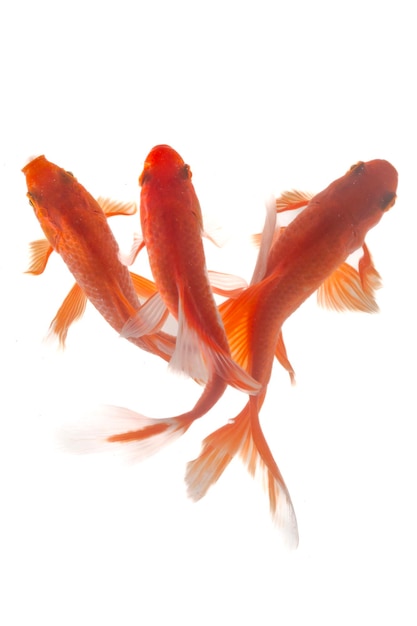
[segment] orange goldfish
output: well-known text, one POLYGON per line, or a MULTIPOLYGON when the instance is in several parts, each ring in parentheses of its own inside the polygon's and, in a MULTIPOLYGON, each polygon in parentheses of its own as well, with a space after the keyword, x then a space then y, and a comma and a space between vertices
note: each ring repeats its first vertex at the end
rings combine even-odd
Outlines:
MULTIPOLYGON (((151 268, 158 292, 149 299, 123 328, 122 335, 128 337, 139 337, 159 327, 161 318, 169 311, 178 321, 178 331, 175 350, 170 365, 176 370, 185 372, 194 378, 207 383, 201 397, 190 411, 174 417, 154 420, 119 407, 109 407, 102 412, 110 418, 126 416, 132 424, 132 430, 118 434, 111 434, 111 420, 108 427, 107 438, 99 430, 104 443, 132 442, 138 455, 143 457, 180 436, 187 430, 193 421, 208 412, 223 394, 228 384, 251 394, 260 392, 260 384, 241 367, 232 360, 226 336, 209 281, 202 240, 203 226, 201 210, 191 179, 191 171, 177 152, 168 146, 162 145, 152 149, 147 158, 139 182, 142 188, 140 209, 143 240, 139 248, 146 244, 151 268)), ((86 439, 87 445, 92 443, 91 433, 86 439)))
POLYGON ((311 199, 303 212, 284 230, 274 231, 274 221, 267 217, 260 253, 261 261, 255 272, 255 280, 237 299, 227 301, 220 307, 232 354, 262 386, 262 391, 256 396, 251 396, 239 415, 204 440, 202 451, 198 458, 188 464, 186 475, 189 496, 194 500, 200 499, 220 476, 233 457, 239 453, 252 475, 259 471, 263 474, 269 495, 271 513, 276 523, 284 528, 288 541, 295 547, 298 543, 297 522, 288 490, 263 434, 259 421, 259 416, 270 377, 277 344, 282 343, 281 329, 284 321, 315 291, 326 284, 325 292, 328 303, 366 310, 374 310, 372 293, 377 275, 364 242, 367 232, 379 222, 382 216, 395 203, 398 174, 391 164, 381 159, 365 163, 361 162, 352 167, 347 173, 311 199), (364 247, 364 256, 358 272, 347 272, 345 259, 360 247, 364 247))
MULTIPOLYGON (((75 178, 72 174, 48 161, 44 156, 39 156, 28 163, 23 169, 27 181, 28 197, 47 239, 32 243, 32 258, 29 272, 39 275, 43 270, 53 249, 60 254, 75 278, 76 283, 68 295, 52 323, 52 330, 57 333, 63 345, 69 325, 83 313, 87 297, 111 326, 119 332, 141 306, 134 288, 146 298, 156 291, 152 282, 136 275, 130 275, 126 267, 120 262, 118 245, 108 225, 106 215, 132 214, 132 205, 113 204, 103 201, 104 209, 97 202, 75 178)), ((171 358, 175 345, 175 339, 157 328, 153 335, 129 338, 138 346, 167 360, 171 358)))

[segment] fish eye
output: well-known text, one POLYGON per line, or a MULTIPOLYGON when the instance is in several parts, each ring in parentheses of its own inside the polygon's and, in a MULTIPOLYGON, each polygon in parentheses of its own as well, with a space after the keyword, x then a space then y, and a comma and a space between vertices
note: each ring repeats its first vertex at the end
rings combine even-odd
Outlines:
POLYGON ((35 208, 34 201, 32 200, 33 196, 30 192, 26 192, 28 193, 26 194, 30 205, 34 210, 35 208))
POLYGON ((358 162, 350 167, 349 171, 352 172, 359 173, 364 170, 365 164, 365 163, 361 161, 358 162))
POLYGON ((383 197, 381 201, 381 208, 383 211, 387 211, 395 204, 396 198, 396 193, 394 192, 386 192, 383 197))
POLYGON ((185 164, 181 170, 181 177, 185 179, 191 179, 192 177, 192 173, 189 165, 185 164))

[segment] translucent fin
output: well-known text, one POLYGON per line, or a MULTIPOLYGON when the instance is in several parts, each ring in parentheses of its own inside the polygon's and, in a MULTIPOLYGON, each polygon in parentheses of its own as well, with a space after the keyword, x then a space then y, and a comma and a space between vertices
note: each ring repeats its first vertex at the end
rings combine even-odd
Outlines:
POLYGON ((124 338, 128 339, 134 337, 139 337, 157 332, 162 326, 168 315, 168 311, 159 293, 156 292, 143 304, 134 317, 128 320, 124 325, 120 334, 124 338))
POLYGON ((177 439, 186 432, 191 422, 182 418, 159 419, 152 419, 125 408, 114 406, 104 406, 97 409, 83 420, 77 428, 72 427, 60 433, 60 441, 69 452, 82 453, 118 451, 122 452, 129 458, 136 461, 141 461, 151 456, 177 439))
POLYGON ((176 347, 172 358, 169 365, 172 370, 177 372, 184 373, 202 382, 207 382, 209 377, 210 368, 207 362, 204 358, 202 347, 202 340, 197 331, 188 324, 184 310, 182 298, 179 298, 178 309, 178 325, 176 347))
POLYGON ((29 273, 35 275, 40 275, 44 270, 47 264, 50 255, 53 251, 52 247, 46 239, 43 239, 34 241, 29 244, 30 262, 29 269, 24 273, 29 273))
POLYGON ((252 394, 258 393, 261 387, 245 370, 232 360, 231 356, 202 332, 200 332, 189 323, 184 308, 183 298, 180 298, 178 312, 178 330, 176 348, 170 366, 175 370, 183 372, 200 381, 206 381, 214 372, 228 384, 241 391, 252 394))
POLYGON ((258 394, 262 386, 259 382, 254 379, 227 354, 214 347, 212 348, 208 346, 211 361, 213 362, 216 373, 227 383, 238 390, 250 394, 258 394))
POLYGON ((75 283, 63 302, 51 324, 49 334, 57 336, 61 347, 64 348, 68 330, 72 323, 82 317, 86 308, 87 298, 79 285, 75 283))
POLYGON ((130 252, 127 254, 123 254, 119 251, 119 259, 122 264, 126 266, 129 266, 133 264, 140 251, 146 246, 143 239, 139 234, 135 233, 133 243, 130 252))
POLYGON ((266 203, 266 214, 264 226, 260 240, 260 245, 257 260, 251 281, 252 285, 263 279, 265 275, 267 265, 268 257, 274 237, 276 225, 276 209, 275 200, 272 196, 266 203))
POLYGON ((225 233, 223 228, 216 223, 213 219, 204 217, 204 229, 202 235, 217 247, 220 248, 224 246, 228 239, 227 235, 225 233))
POLYGON ((378 306, 373 295, 373 291, 366 293, 363 288, 361 278, 359 272, 347 263, 343 263, 335 272, 323 282, 317 292, 318 302, 321 306, 338 311, 349 310, 368 312, 373 313, 378 311, 378 306))
POLYGON ((237 297, 248 285, 244 279, 234 275, 211 271, 209 269, 208 273, 210 284, 214 293, 221 296, 232 298, 237 297))
POLYGON ((137 211, 137 204, 134 202, 129 202, 115 201, 109 198, 100 197, 97 198, 97 202, 102 209, 106 216, 106 217, 126 215, 134 215, 137 211))

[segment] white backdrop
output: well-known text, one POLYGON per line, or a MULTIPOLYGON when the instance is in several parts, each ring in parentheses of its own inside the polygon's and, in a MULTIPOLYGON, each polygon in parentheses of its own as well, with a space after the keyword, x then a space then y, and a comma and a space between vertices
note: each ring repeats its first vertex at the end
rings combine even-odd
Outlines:
MULTIPOLYGON (((2 5, 0 138, 3 211, 0 266, 3 296, 1 334, 2 370, 0 568, 4 571, 0 617, 3 624, 146 624, 323 624, 416 623, 415 397, 415 187, 416 153, 415 36, 410 2, 257 2, 213 1, 204 5, 194 2, 49 2, 40 0, 2 5), (183 480, 185 464, 199 453, 201 439, 240 410, 246 398, 230 388, 212 412, 192 428, 185 438, 143 464, 126 464, 114 455, 72 456, 60 450, 55 432, 100 403, 120 404, 154 417, 173 415, 192 406, 200 391, 193 382, 173 377, 162 362, 118 338, 91 306, 69 334, 65 352, 43 341, 50 322, 73 281, 61 259, 55 254, 42 277, 26 276, 28 242, 43 236, 28 202, 22 168, 31 155, 41 154, 73 173, 92 194, 138 200, 137 179, 148 151, 157 143, 169 143, 189 162, 204 215, 223 226, 230 238, 222 250, 206 244, 208 267, 250 277, 256 254, 248 239, 263 226, 265 196, 291 188, 318 192, 359 160, 387 158, 399 171, 398 201, 366 240, 385 285, 378 294, 380 314, 338 314, 319 310, 313 297, 285 325, 284 334, 298 384, 291 388, 287 375, 276 365, 261 415, 263 428, 291 493, 299 523, 300 547, 287 553, 270 521, 266 496, 237 459, 217 484, 197 505, 187 500, 183 480)), ((128 249, 139 218, 112 218, 111 223, 123 249, 128 249)), ((147 272, 145 253, 134 269, 147 272)))

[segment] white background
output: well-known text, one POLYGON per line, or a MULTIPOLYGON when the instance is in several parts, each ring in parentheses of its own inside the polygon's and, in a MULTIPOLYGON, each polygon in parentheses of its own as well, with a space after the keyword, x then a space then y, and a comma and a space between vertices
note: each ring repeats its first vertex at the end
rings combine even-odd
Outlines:
MULTIPOLYGON (((0 567, 2 571, 0 621, 5 624, 113 625, 218 624, 416 624, 416 495, 415 306, 416 160, 415 21, 412 3, 361 0, 344 3, 295 1, 129 2, 16 2, 1 7, 0 158, 2 199, 1 258, 1 356, 2 362, 0 567), (284 326, 288 352, 297 374, 297 385, 291 388, 287 375, 276 365, 261 417, 263 428, 290 490, 299 522, 300 546, 296 552, 286 551, 270 521, 266 496, 237 459, 203 500, 196 505, 186 499, 183 477, 186 462, 198 455, 201 439, 240 410, 246 399, 230 388, 218 405, 179 442, 141 465, 127 464, 113 455, 70 456, 59 448, 55 432, 101 402, 119 404, 158 418, 191 408, 200 391, 193 382, 172 377, 163 363, 118 338, 92 307, 70 332, 65 353, 43 340, 51 320, 73 281, 61 259, 54 254, 41 278, 25 275, 28 242, 43 236, 28 202, 22 168, 31 155, 41 154, 73 173, 92 194, 138 200, 137 179, 148 151, 159 142, 171 144, 192 167, 194 184, 205 215, 224 227, 230 241, 221 251, 207 244, 208 267, 250 277, 256 253, 248 239, 263 226, 265 196, 291 188, 318 192, 359 160, 386 158, 399 170, 398 201, 366 240, 385 285, 378 295, 380 314, 333 313, 319 310, 313 297, 284 326)), ((138 216, 110 221, 123 248, 128 250, 138 216)), ((146 274, 145 254, 134 269, 146 274)))

